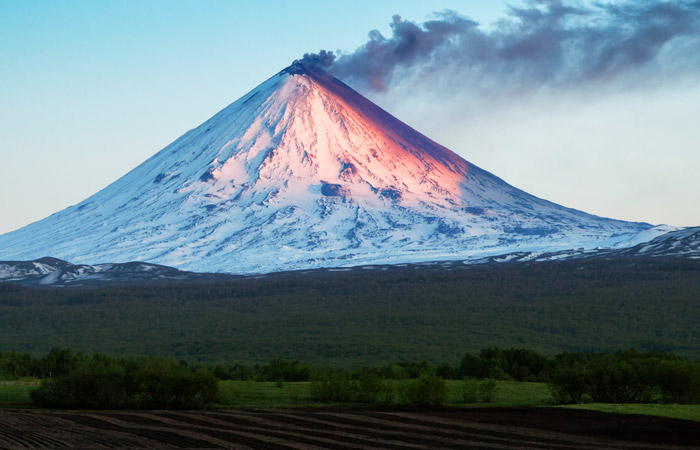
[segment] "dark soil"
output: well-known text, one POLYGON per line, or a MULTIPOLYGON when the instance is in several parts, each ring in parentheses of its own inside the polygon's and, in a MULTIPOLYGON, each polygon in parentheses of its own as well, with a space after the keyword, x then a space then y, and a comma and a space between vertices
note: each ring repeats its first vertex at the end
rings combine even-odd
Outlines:
POLYGON ((130 412, 0 412, 0 449, 63 448, 182 448, 289 449, 393 449, 400 450, 433 449, 614 449, 618 450, 700 448, 700 423, 646 416, 609 414, 585 411, 550 408, 515 408, 408 410, 366 410, 326 408, 322 409, 261 410, 239 410, 208 412, 156 411, 130 412))

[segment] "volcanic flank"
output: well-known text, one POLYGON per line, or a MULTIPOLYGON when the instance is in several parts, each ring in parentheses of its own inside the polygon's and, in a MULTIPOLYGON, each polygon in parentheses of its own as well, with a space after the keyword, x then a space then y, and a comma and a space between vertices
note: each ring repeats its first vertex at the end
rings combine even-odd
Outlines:
POLYGON ((0 236, 0 259, 34 259, 47 255, 83 264, 106 262, 145 261, 194 271, 251 273, 318 267, 467 258, 518 251, 551 251, 581 247, 630 246, 658 235, 648 224, 624 222, 597 217, 539 199, 513 187, 415 131, 321 69, 298 63, 286 68, 95 195, 74 206, 11 233, 0 236))

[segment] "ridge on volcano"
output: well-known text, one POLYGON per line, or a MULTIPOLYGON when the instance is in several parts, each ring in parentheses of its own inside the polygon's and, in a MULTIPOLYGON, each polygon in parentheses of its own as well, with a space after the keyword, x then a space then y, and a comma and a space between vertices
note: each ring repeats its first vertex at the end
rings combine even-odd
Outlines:
POLYGON ((48 255, 81 264, 108 262, 144 261, 194 271, 241 273, 257 273, 306 268, 473 258, 516 251, 554 251, 573 248, 628 247, 665 232, 648 224, 619 221, 586 214, 531 196, 470 163, 396 119, 346 85, 316 67, 296 63, 278 73, 110 185, 80 203, 20 229, 0 236, 0 259, 34 259, 48 255))

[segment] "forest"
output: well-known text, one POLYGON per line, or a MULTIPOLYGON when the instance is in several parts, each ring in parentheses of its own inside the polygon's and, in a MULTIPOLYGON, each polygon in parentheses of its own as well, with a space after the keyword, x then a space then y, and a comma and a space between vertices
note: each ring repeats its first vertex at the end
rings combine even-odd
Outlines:
POLYGON ((250 365, 266 363, 277 357, 342 367, 384 364, 388 361, 422 361, 457 364, 466 352, 477 352, 486 347, 527 347, 550 357, 560 352, 610 353, 634 347, 640 351, 669 352, 696 360, 700 354, 700 260, 627 258, 485 265, 414 264, 402 267, 376 266, 351 269, 272 274, 219 283, 89 288, 28 288, 0 283, 0 340, 5 350, 41 355, 56 347, 87 353, 104 353, 117 356, 154 355, 213 365, 233 361, 250 365))

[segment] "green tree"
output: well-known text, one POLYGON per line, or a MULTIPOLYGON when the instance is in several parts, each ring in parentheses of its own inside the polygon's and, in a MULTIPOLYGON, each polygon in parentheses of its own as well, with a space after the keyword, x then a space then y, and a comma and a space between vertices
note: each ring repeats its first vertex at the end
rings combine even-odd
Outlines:
POLYGON ((561 404, 572 404, 579 403, 589 387, 589 381, 585 365, 577 361, 572 362, 561 363, 556 366, 552 374, 548 383, 548 387, 556 403, 561 404))

